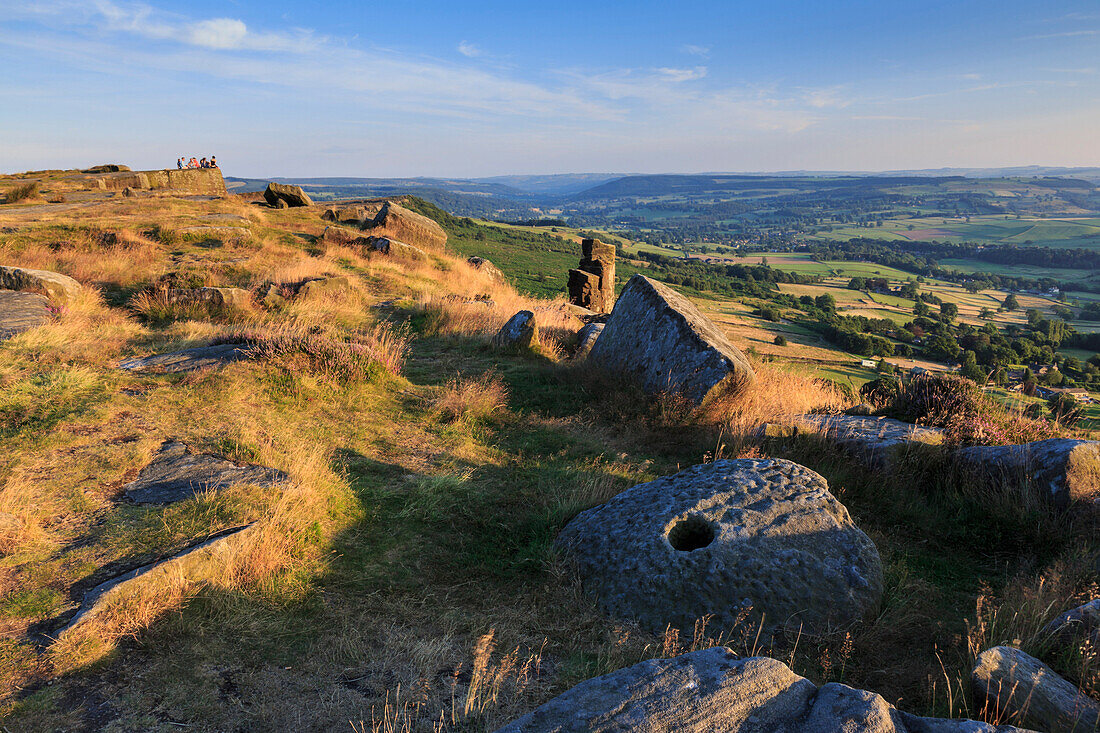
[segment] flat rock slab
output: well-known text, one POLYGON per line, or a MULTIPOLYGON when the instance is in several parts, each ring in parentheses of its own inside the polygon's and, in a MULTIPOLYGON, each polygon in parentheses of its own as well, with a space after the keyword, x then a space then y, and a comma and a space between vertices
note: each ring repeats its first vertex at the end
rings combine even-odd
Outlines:
POLYGON ((447 241, 447 234, 438 223, 427 217, 403 207, 391 201, 387 201, 371 221, 363 227, 375 236, 393 239, 415 247, 433 249, 442 249, 447 241))
POLYGON ((1100 496, 1100 442, 1072 439, 1057 438, 1016 445, 967 447, 957 450, 954 455, 960 462, 975 468, 997 480, 1020 482, 1028 482, 1044 491, 1055 506, 1064 507, 1075 501, 1095 502, 1100 496))
POLYGON ((670 392, 679 394, 696 403, 729 394, 737 394, 751 387, 755 380, 754 372, 743 354, 729 342, 724 333, 686 298, 664 284, 641 275, 635 275, 629 281, 618 299, 602 333, 588 357, 589 364, 607 371, 628 374, 639 380, 643 389, 650 393, 670 392))
POLYGON ((256 525, 251 524, 222 532, 171 557, 153 562, 101 583, 85 593, 77 613, 57 634, 57 638, 63 638, 83 625, 111 615, 113 610, 152 596, 176 584, 193 585, 218 579, 228 568, 235 554, 256 525))
POLYGON ((698 619, 711 615, 710 628, 728 631, 740 622, 754 629, 759 623, 767 633, 782 628, 817 633, 858 620, 878 605, 884 587, 879 553, 870 539, 853 524, 846 508, 830 494, 824 477, 792 461, 744 459, 714 461, 628 489, 603 505, 578 514, 560 533, 557 546, 576 561, 585 588, 595 595, 610 616, 636 621, 644 628, 661 634, 669 624, 690 636, 698 619))
POLYGON ((49 302, 45 296, 35 293, 6 290, 0 290, 0 340, 6 339, 46 323, 49 319, 49 302))
POLYGON ((985 704, 987 711, 1001 719, 1010 719, 1048 733, 1094 733, 1100 726, 1100 705, 1095 701, 1040 661, 1016 648, 1001 646, 984 651, 978 658, 971 676, 971 681, 977 702, 985 704))
POLYGON ((134 371, 144 371, 160 373, 177 373, 195 371, 200 369, 221 367, 233 362, 251 358, 251 352, 248 347, 240 344, 223 344, 221 345, 193 348, 170 353, 130 359, 120 363, 119 368, 134 371))
POLYGON ((765 437, 775 437, 796 433, 802 428, 807 428, 848 451, 873 468, 888 468, 908 451, 931 445, 940 445, 943 440, 943 433, 939 429, 923 427, 884 417, 845 415, 819 415, 809 414, 800 416, 792 425, 765 427, 765 437))
POLYGON ((184 443, 173 441, 166 441, 155 454, 152 461, 143 468, 136 479, 124 487, 126 498, 138 504, 166 504, 190 498, 199 493, 210 490, 217 491, 239 484, 248 484, 267 487, 286 483, 289 479, 287 474, 272 468, 248 464, 239 464, 220 456, 191 452, 184 443))
POLYGON ((668 659, 650 660, 583 682, 496 733, 794 733, 1024 733, 1010 726, 995 726, 974 721, 921 718, 900 712, 876 694, 832 682, 819 688, 778 661, 767 657, 738 658, 730 649, 715 647, 668 659))

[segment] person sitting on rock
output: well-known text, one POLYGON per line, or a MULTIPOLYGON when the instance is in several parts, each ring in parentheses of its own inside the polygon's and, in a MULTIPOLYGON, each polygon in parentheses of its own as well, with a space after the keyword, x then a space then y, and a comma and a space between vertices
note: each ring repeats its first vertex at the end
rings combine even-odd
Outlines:
POLYGON ((190 160, 189 165, 190 168, 197 168, 199 167, 198 162, 193 156, 190 160))
POLYGON ((202 158, 201 158, 199 167, 204 169, 208 167, 208 163, 206 158, 204 157, 202 158))
POLYGON ((211 156, 209 167, 213 168, 217 168, 218 166, 216 160, 216 156, 211 156))
POLYGON ((182 169, 183 167, 183 158, 181 157, 177 159, 177 169, 182 169))

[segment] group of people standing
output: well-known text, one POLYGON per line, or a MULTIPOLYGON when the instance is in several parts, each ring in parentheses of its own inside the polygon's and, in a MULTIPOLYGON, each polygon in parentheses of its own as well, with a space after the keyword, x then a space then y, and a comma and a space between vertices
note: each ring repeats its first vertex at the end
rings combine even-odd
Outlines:
POLYGON ((183 157, 177 159, 177 169, 192 168, 218 168, 216 156, 211 156, 209 160, 205 157, 198 160, 192 156, 190 159, 183 157))

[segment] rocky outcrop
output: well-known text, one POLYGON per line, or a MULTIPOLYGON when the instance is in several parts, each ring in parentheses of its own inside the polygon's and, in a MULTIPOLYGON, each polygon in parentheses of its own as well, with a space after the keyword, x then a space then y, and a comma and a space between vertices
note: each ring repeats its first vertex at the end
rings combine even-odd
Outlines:
POLYGON ((203 287, 194 289, 178 288, 171 288, 167 290, 167 299, 170 304, 201 304, 211 308, 220 309, 248 309, 251 305, 251 292, 238 288, 203 287))
POLYGON ((195 371, 201 369, 221 367, 233 362, 250 358, 251 353, 247 346, 240 344, 223 344, 219 345, 194 348, 165 354, 160 354, 125 360, 119 364, 119 368, 132 371, 162 373, 178 373, 195 371))
POLYGON ((615 266, 616 252, 614 246, 595 239, 587 238, 582 240, 582 259, 577 268, 569 271, 568 285, 570 303, 601 313, 610 311, 614 302, 615 266))
POLYGON ((604 504, 579 514, 561 532, 556 545, 576 562, 584 585, 611 616, 637 621, 642 627, 661 634, 669 624, 690 635, 698 618, 712 616, 712 628, 730 629, 740 621, 772 631, 782 627, 814 633, 857 621, 878 604, 883 588, 881 560, 871 540, 853 524, 847 510, 830 494, 824 477, 788 460, 719 460, 633 487, 604 504))
POLYGON ((1038 660, 1016 648, 1001 646, 987 650, 980 655, 970 678, 978 704, 984 704, 986 712, 1000 719, 1011 720, 1047 733, 1092 733, 1100 727, 1100 705, 1038 660))
POLYGON ((328 221, 336 223, 351 224, 361 226, 373 217, 364 206, 358 205, 356 206, 334 207, 327 208, 322 214, 322 219, 328 221))
POLYGON ((583 359, 587 358, 600 335, 604 329, 605 323, 591 322, 582 327, 578 333, 578 345, 573 357, 579 359, 583 359))
POLYGON ((534 347, 538 340, 538 328, 533 311, 518 311, 504 324, 492 340, 492 344, 498 348, 507 348, 522 349, 534 347))
POLYGON ((297 291, 298 296, 304 298, 316 297, 327 294, 331 294, 343 291, 353 287, 351 279, 346 276, 336 276, 334 277, 320 278, 307 281, 297 291))
POLYGON ((846 415, 819 415, 810 414, 801 416, 789 424, 769 424, 763 428, 763 437, 769 438, 786 437, 802 433, 820 435, 830 442, 842 448, 872 468, 883 469, 891 467, 908 454, 942 443, 944 434, 939 429, 922 427, 885 417, 846 415))
POLYGON ((1023 733, 1010 726, 995 726, 972 721, 921 718, 901 713, 876 694, 833 683, 818 688, 810 681, 797 675, 781 662, 765 657, 738 658, 730 649, 715 647, 668 659, 650 660, 583 682, 500 730, 496 733, 739 733, 979 733, 1023 733))
POLYGON ((134 604, 154 600, 164 593, 182 586, 189 588, 205 583, 219 580, 228 572, 234 559, 257 526, 253 524, 226 531, 168 558, 148 564, 97 585, 86 593, 76 614, 56 635, 61 639, 78 632, 81 627, 102 622, 109 625, 118 609, 134 604))
POLYGON ((0 290, 0 340, 7 339, 48 322, 49 318, 49 304, 47 298, 41 294, 35 293, 6 290, 0 290))
POLYGON ((472 256, 467 259, 467 263, 475 269, 487 275, 492 279, 503 283, 505 279, 504 273, 489 260, 478 256, 472 256))
POLYGON ((175 441, 165 441, 148 464, 142 468, 137 478, 124 487, 126 499, 138 504, 164 504, 183 500, 205 491, 218 491, 239 484, 249 484, 262 487, 268 487, 286 483, 289 477, 282 472, 272 468, 248 464, 238 464, 222 457, 210 454, 193 453, 185 444, 175 441))
POLYGON ((387 201, 382 207, 372 221, 364 227, 375 237, 384 237, 406 243, 415 247, 431 249, 441 249, 446 245, 447 234, 439 224, 433 220, 403 207, 391 201, 387 201))
POLYGON ((1058 438, 1017 445, 997 446, 980 446, 961 448, 954 454, 962 464, 978 471, 997 481, 1029 484, 1038 488, 1058 507, 1063 508, 1076 501, 1095 502, 1100 496, 1100 442, 1058 438))
POLYGON ((52 303, 63 306, 71 303, 79 294, 81 287, 77 281, 67 276, 54 272, 9 266, 0 266, 0 289, 9 290, 35 292, 46 296, 52 303))
MULTIPOLYGON (((361 239, 361 243, 368 248, 379 253, 410 260, 426 260, 429 256, 421 249, 388 237, 371 236, 361 239)), ((353 244, 359 244, 360 240, 356 240, 353 244)))
POLYGON ((650 393, 669 392, 678 393, 696 403, 745 391, 755 382, 755 375, 743 354, 729 342, 721 330, 683 296, 665 285, 642 275, 634 275, 625 287, 588 359, 590 365, 612 372, 624 373, 638 379, 643 389, 650 393))
POLYGON ((118 164, 101 164, 81 171, 84 173, 89 174, 103 173, 120 172, 128 172, 132 170, 129 166, 118 164))
POLYGON ((270 182, 263 194, 265 199, 269 205, 276 206, 278 201, 283 201, 290 207, 302 207, 314 205, 311 199, 299 186, 270 182))

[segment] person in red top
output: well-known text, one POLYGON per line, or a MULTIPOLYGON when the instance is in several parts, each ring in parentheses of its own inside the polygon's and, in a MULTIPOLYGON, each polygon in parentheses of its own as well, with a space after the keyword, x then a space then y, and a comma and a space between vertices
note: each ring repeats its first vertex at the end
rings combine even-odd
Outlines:
POLYGON ((198 162, 196 158, 192 157, 189 162, 188 167, 193 168, 198 168, 198 162))

